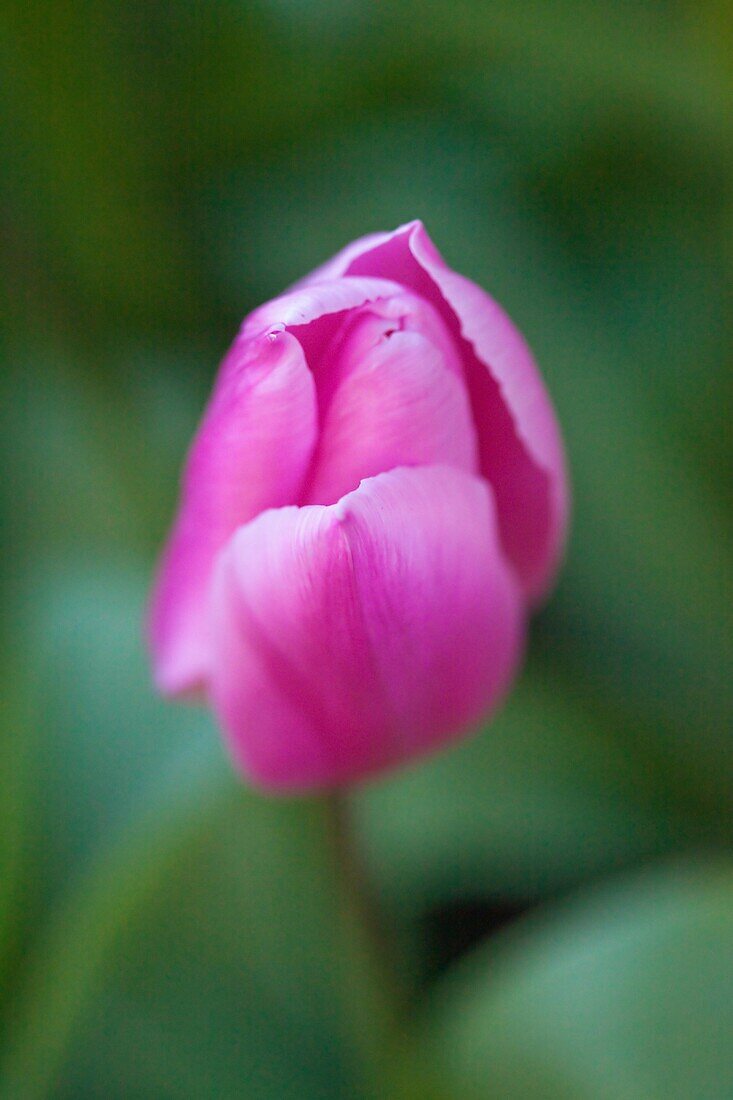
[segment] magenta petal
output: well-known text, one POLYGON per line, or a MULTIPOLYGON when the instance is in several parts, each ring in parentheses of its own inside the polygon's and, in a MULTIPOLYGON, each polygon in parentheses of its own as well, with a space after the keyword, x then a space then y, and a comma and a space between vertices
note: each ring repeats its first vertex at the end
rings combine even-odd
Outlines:
POLYGON ((542 380, 524 340, 498 305, 479 287, 446 266, 420 222, 413 222, 389 234, 375 234, 353 243, 317 271, 318 279, 335 279, 342 275, 390 278, 424 296, 438 308, 464 348, 464 362, 479 439, 481 469, 495 490, 503 547, 517 569, 529 598, 537 599, 544 593, 554 574, 563 545, 568 509, 568 488, 563 450, 555 415, 542 380))
POLYGON ((286 332, 270 332, 253 339, 238 338, 224 362, 215 391, 190 453, 185 472, 179 513, 159 569, 152 605, 150 629, 156 679, 160 690, 170 694, 199 690, 206 681, 210 663, 209 588, 214 557, 236 529, 263 510, 296 500, 312 457, 317 431, 317 414, 314 384, 299 342, 286 332))
POLYGON ((464 733, 495 705, 515 669, 521 646, 524 614, 515 576, 498 546, 492 496, 484 480, 445 466, 393 470, 368 480, 333 506, 290 507, 266 512, 236 532, 218 559, 213 596, 213 649, 211 697, 239 764, 253 781, 270 789, 309 789, 350 781, 432 750, 464 733))
MULTIPOLYGON (((462 377, 448 366, 443 351, 418 331, 389 331, 389 322, 384 320, 381 327, 388 332, 369 347, 362 346, 360 326, 342 349, 338 365, 345 375, 328 405, 313 467, 303 498, 306 503, 331 504, 358 486, 361 480, 398 466, 448 464, 469 472, 478 472, 477 441, 468 396, 462 377)), ((373 330, 373 318, 364 318, 367 328, 373 330)))

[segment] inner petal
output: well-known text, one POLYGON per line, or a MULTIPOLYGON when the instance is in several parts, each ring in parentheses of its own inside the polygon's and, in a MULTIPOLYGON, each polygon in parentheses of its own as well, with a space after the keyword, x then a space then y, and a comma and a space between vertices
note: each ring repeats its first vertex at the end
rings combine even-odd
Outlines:
POLYGON ((361 480, 393 468, 441 463, 469 472, 478 471, 477 439, 460 361, 442 321, 429 305, 411 297, 390 299, 352 315, 334 339, 316 374, 321 435, 301 500, 305 503, 331 504, 358 486, 361 480))

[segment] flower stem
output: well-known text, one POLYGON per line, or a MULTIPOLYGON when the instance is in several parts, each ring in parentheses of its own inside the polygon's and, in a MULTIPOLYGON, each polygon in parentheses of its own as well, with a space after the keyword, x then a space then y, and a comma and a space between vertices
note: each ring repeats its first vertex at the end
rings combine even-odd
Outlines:
POLYGON ((359 980, 345 982, 346 993, 360 991, 351 1001, 349 1007, 376 1096, 384 1095, 385 1082, 393 1075, 404 1022, 406 998, 401 983, 395 943, 369 879, 358 844, 349 797, 335 790, 325 796, 326 821, 332 848, 339 894, 338 900, 351 950, 346 953, 360 973, 359 980))
POLYGON ((386 925, 384 914, 374 892, 360 851, 353 820, 352 809, 348 797, 340 792, 333 792, 327 796, 332 841, 336 860, 336 867, 343 894, 343 900, 353 916, 359 920, 364 938, 376 963, 390 974, 390 985, 397 986, 397 979, 393 969, 395 950, 394 940, 386 925))

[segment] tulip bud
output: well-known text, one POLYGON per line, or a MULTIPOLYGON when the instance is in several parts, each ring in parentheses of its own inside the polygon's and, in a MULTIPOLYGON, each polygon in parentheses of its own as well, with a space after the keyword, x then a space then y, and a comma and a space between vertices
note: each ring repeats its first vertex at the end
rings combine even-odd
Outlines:
POLYGON ((466 733, 498 703, 518 664, 528 610, 546 591, 557 567, 566 525, 567 489, 562 446, 553 410, 531 355, 512 323, 482 290, 445 266, 420 222, 355 242, 291 290, 248 316, 224 363, 186 465, 179 512, 161 563, 151 609, 151 642, 157 686, 167 695, 202 693, 216 712, 237 762, 251 781, 267 789, 304 790, 348 783, 422 755, 466 733))

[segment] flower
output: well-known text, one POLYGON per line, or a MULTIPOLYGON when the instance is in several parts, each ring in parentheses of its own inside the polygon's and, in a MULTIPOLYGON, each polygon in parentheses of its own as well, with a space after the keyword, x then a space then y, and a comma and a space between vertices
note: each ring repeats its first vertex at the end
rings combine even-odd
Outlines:
POLYGON ((166 695, 204 693, 223 727, 234 758, 253 783, 266 788, 299 791, 348 783, 427 753, 469 731, 497 705, 518 665, 528 610, 548 591, 562 548, 567 514, 567 488, 560 432, 544 386, 523 339, 496 303, 477 286, 445 265, 420 222, 357 240, 289 291, 249 315, 224 362, 186 465, 179 512, 161 563, 152 602, 150 631, 156 682, 166 695))

